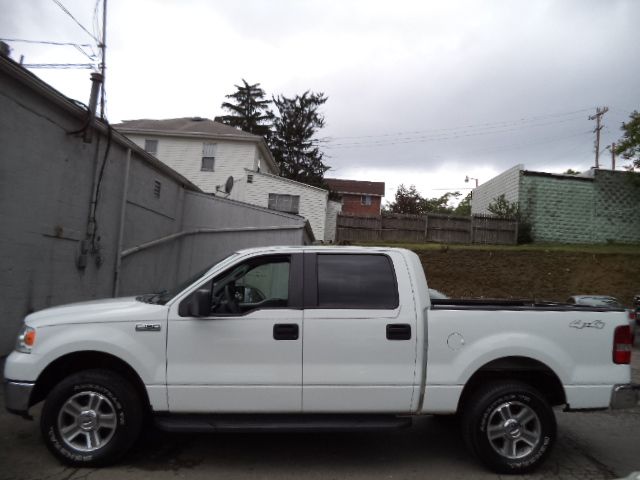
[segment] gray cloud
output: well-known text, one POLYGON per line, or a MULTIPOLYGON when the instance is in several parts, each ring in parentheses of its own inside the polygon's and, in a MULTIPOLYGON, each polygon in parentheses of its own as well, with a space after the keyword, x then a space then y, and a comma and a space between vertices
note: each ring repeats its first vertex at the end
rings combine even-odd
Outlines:
MULTIPOLYGON (((593 160, 593 123, 586 118, 599 105, 608 105, 612 110, 604 117, 603 146, 620 137, 619 126, 632 110, 640 107, 640 67, 638 63, 640 3, 632 0, 595 1, 572 0, 524 2, 502 1, 381 2, 363 1, 188 1, 110 0, 108 67, 109 117, 114 121, 129 118, 219 114, 223 98, 241 78, 260 83, 270 93, 294 94, 309 89, 325 92, 330 98, 324 109, 328 125, 322 133, 329 163, 335 168, 335 174, 386 177, 395 185, 400 177, 424 183, 419 188, 436 189, 468 174, 491 175, 520 162, 533 169, 589 168, 593 160)), ((0 36, 84 41, 88 39, 51 1, 20 2, 1 0, 0 36)), ((88 94, 87 72, 37 72, 67 95, 83 100, 88 94)), ((21 53, 39 61, 78 60, 73 51, 13 44, 16 57, 21 53)), ((94 1, 67 0, 66 5, 85 25, 91 25, 94 1)))

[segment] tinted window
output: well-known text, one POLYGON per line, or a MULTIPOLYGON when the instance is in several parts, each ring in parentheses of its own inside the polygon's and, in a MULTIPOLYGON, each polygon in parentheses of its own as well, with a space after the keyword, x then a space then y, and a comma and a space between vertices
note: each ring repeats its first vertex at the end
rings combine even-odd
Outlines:
POLYGON ((396 281, 391 261, 386 255, 319 254, 317 258, 318 278, 318 308, 351 308, 392 309, 397 307, 399 303, 396 281))

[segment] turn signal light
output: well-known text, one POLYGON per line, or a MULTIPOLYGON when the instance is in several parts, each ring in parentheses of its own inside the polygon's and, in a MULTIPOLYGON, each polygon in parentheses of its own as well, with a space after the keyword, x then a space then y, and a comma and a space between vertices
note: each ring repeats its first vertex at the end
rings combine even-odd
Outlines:
POLYGON ((36 338, 36 331, 34 328, 24 325, 22 329, 19 333, 16 342, 16 351, 24 353, 31 353, 32 347, 34 346, 36 338))
POLYGON ((630 364, 632 347, 632 335, 630 325, 616 327, 614 332, 613 351, 613 362, 616 364, 630 364))

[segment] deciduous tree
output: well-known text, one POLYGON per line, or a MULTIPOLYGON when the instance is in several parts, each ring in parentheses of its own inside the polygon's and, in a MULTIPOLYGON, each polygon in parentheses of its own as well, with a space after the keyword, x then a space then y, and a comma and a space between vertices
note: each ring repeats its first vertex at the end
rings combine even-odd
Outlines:
POLYGON ((630 169, 640 169, 640 112, 634 110, 630 115, 630 120, 622 124, 623 136, 616 144, 615 153, 628 160, 631 160, 630 169))

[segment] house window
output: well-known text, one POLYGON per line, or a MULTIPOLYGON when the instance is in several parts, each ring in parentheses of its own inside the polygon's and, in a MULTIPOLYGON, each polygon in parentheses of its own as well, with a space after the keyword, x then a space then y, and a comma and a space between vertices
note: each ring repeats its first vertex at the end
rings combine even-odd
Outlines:
POLYGON ((370 206, 372 203, 372 196, 370 195, 362 195, 361 198, 361 204, 363 205, 370 206))
POLYGON ((201 171, 214 171, 216 151, 216 143, 203 143, 202 161, 201 166, 201 171))
POLYGON ((299 214, 299 205, 300 195, 295 195, 279 194, 269 193, 268 208, 274 210, 290 213, 299 214))
POLYGON ((214 170, 215 158, 213 157, 202 157, 201 171, 206 171, 213 172, 214 170))
POLYGON ((144 150, 149 153, 155 155, 157 154, 158 146, 158 140, 146 139, 145 138, 144 150))

